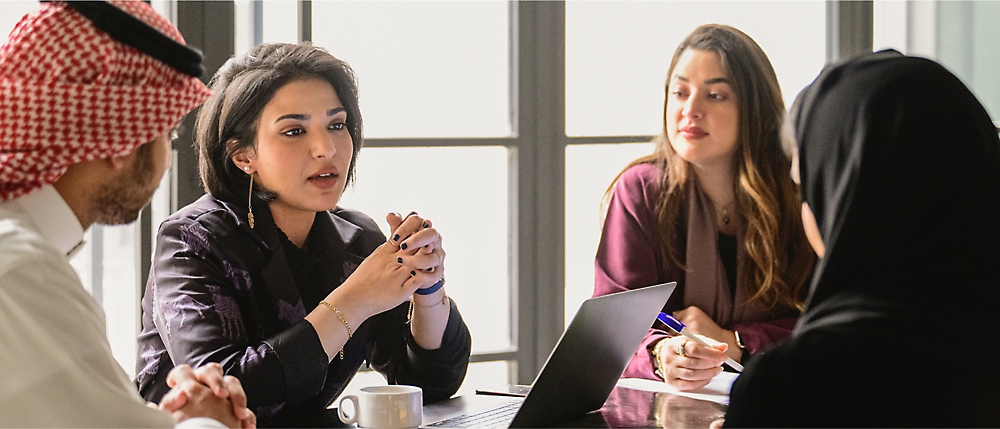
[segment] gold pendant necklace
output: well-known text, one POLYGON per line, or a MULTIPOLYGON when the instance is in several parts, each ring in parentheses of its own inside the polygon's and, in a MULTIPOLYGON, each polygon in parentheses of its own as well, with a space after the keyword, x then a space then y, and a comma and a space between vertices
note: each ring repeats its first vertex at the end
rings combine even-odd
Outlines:
POLYGON ((733 206, 736 202, 734 201, 728 204, 722 208, 722 221, 723 225, 729 225, 731 220, 731 218, 729 214, 729 208, 733 206))

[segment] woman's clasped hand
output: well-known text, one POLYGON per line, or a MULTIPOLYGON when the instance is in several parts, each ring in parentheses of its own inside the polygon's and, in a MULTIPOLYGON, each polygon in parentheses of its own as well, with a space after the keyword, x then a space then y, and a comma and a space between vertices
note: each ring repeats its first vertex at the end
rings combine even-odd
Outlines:
POLYGON ((442 237, 430 221, 421 217, 416 212, 412 212, 404 218, 396 213, 391 213, 386 216, 386 220, 389 224, 393 234, 387 242, 391 246, 394 242, 398 248, 396 262, 402 266, 410 268, 411 283, 417 285, 417 289, 428 289, 443 279, 444 271, 444 262, 446 254, 442 246, 442 237))
POLYGON ((392 235, 368 257, 360 265, 353 275, 346 280, 343 288, 357 291, 360 304, 365 306, 364 315, 371 316, 386 311, 404 302, 421 289, 430 289, 438 282, 443 280, 445 252, 442 246, 442 238, 430 221, 421 217, 415 211, 404 217, 396 213, 389 213, 386 217, 392 235), (360 287, 350 287, 351 283, 360 287))

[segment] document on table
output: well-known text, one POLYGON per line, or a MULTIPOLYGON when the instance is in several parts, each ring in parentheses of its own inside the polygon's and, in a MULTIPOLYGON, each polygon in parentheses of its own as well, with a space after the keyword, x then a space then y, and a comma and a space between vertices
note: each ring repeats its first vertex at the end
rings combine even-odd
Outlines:
POLYGON ((623 378, 618 381, 617 386, 646 391, 657 392, 663 392, 688 397, 695 399, 710 401, 726 405, 729 403, 729 394, 733 383, 740 373, 722 372, 718 376, 714 377, 709 384, 701 388, 690 391, 681 391, 660 380, 652 380, 632 378, 623 378))

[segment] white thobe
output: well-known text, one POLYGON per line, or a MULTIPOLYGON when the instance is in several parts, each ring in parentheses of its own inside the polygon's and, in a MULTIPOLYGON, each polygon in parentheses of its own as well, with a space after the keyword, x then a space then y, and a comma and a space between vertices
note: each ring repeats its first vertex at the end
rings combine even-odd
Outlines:
MULTIPOLYGON (((53 187, 47 187, 7 202, 0 202, 0 427, 170 427, 176 424, 170 415, 147 407, 124 371, 114 358, 106 334, 105 315, 101 307, 85 289, 68 261, 68 254, 80 246, 84 231, 74 213, 53 187)), ((199 418, 186 420, 181 426, 224 427, 214 419, 199 418)))

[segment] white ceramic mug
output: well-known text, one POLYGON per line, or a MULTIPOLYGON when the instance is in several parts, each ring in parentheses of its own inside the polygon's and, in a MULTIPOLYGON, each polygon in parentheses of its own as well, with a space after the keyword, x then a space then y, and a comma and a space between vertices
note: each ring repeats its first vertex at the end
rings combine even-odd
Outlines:
POLYGON ((353 395, 346 395, 338 402, 338 413, 341 421, 347 424, 357 423, 359 427, 398 428, 416 428, 422 423, 422 391, 420 387, 401 385, 390 385, 388 386, 375 386, 362 388, 357 396, 353 395), (348 416, 344 411, 344 403, 349 401, 353 404, 354 412, 352 416, 348 416))

